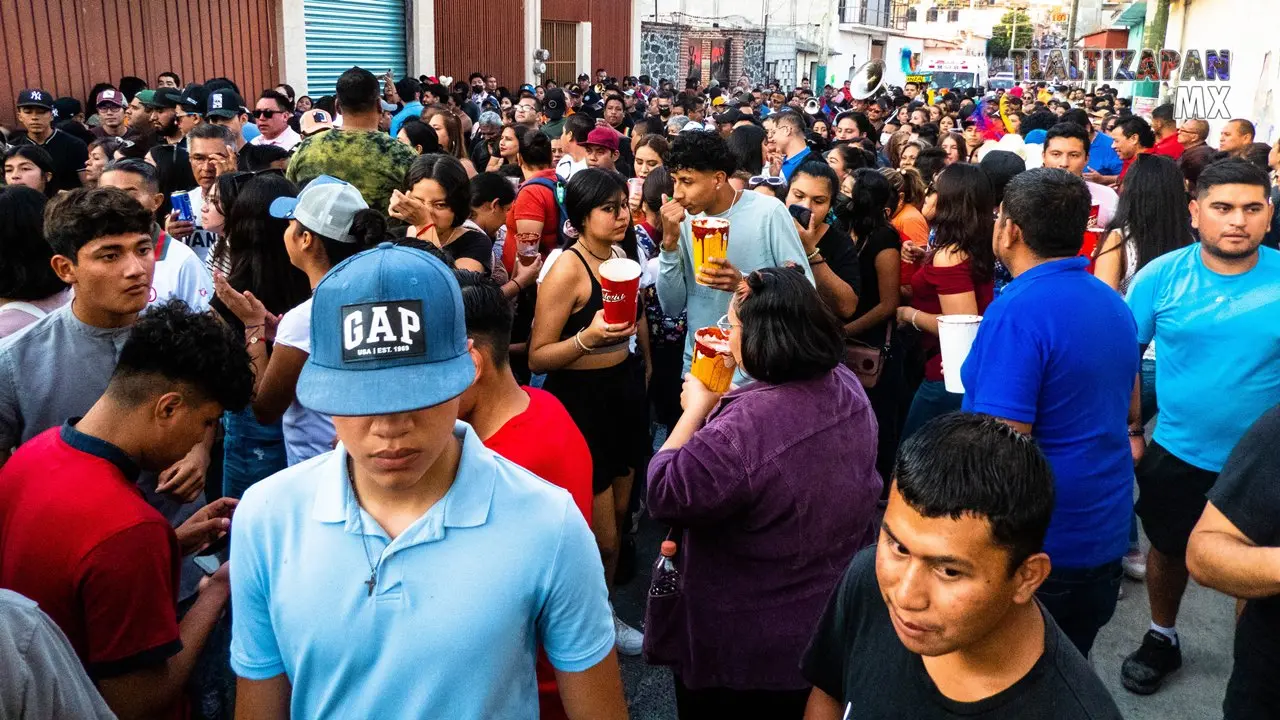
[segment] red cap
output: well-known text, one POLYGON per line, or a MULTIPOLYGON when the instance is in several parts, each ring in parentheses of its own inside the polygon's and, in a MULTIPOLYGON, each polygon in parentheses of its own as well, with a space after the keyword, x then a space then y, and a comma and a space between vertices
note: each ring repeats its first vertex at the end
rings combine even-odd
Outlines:
POLYGON ((1020 86, 1016 86, 1010 90, 1009 94, 1015 97, 1022 98, 1023 96, 1023 88, 1020 86))
POLYGON ((662 542, 660 549, 660 555, 667 557, 674 557, 677 552, 677 544, 673 541, 667 540, 662 542))
POLYGON ((596 145, 607 149, 615 153, 619 151, 619 136, 617 132, 609 128, 603 127, 597 127, 591 130, 585 142, 582 143, 583 146, 596 145))

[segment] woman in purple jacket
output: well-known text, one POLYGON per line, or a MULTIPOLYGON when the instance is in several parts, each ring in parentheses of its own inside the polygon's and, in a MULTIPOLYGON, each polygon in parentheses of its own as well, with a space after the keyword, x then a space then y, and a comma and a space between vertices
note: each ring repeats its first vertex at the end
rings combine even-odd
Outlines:
POLYGON ((792 268, 767 268, 746 275, 720 326, 728 331, 733 358, 755 382, 718 396, 690 374, 682 392, 683 415, 650 465, 647 496, 650 515, 675 527, 683 591, 676 601, 651 602, 645 649, 651 661, 673 665, 679 718, 802 718, 809 689, 798 668, 801 656, 828 597, 855 552, 875 540, 874 515, 883 482, 875 469, 878 426, 857 376, 841 364, 844 354, 841 327, 807 279, 792 268))

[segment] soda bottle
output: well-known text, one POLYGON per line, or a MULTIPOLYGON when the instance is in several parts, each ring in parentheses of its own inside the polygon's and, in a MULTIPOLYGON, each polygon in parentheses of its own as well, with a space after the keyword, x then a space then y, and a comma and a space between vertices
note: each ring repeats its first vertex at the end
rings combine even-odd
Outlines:
POLYGON ((654 578, 649 591, 649 597, 666 597, 676 595, 680 592, 681 580, 680 572, 676 567, 673 560, 677 550, 677 545, 674 541, 666 540, 661 544, 659 557, 655 566, 654 578))

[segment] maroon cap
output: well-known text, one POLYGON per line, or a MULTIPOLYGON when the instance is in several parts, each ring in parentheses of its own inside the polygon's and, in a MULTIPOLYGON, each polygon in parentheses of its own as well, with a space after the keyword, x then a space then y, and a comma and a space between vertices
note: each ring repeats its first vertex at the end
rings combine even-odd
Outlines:
POLYGON ((118 107, 125 107, 126 103, 123 93, 115 89, 105 89, 99 92, 95 100, 95 108, 105 105, 114 105, 118 107))
POLYGON ((617 132, 609 128, 603 127, 597 127, 591 130, 585 142, 582 143, 583 146, 594 145, 603 147, 615 153, 619 151, 619 136, 617 132))

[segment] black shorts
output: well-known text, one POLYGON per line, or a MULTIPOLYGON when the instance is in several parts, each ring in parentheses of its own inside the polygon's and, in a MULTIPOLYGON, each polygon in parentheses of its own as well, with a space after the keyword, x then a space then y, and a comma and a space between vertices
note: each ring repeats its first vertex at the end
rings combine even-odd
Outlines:
POLYGON ((1280 638, 1275 637, 1273 621, 1259 618, 1257 602, 1274 603, 1275 597, 1260 601, 1250 601, 1237 627, 1234 643, 1232 671, 1223 702, 1224 720, 1274 720, 1280 716, 1280 689, 1275 681, 1280 667, 1280 638))
POLYGON ((593 494, 598 494, 610 488, 616 478, 624 476, 631 470, 642 472, 650 443, 648 405, 645 388, 643 363, 638 355, 632 355, 613 367, 588 370, 558 370, 548 373, 542 388, 560 400, 584 436, 591 454, 593 467, 593 494))
POLYGON ((1139 497, 1135 509, 1152 546, 1165 555, 1174 558, 1184 558, 1189 538, 1207 503, 1206 495, 1217 479, 1218 473, 1198 468, 1183 461, 1155 442, 1151 442, 1136 470, 1139 497))

